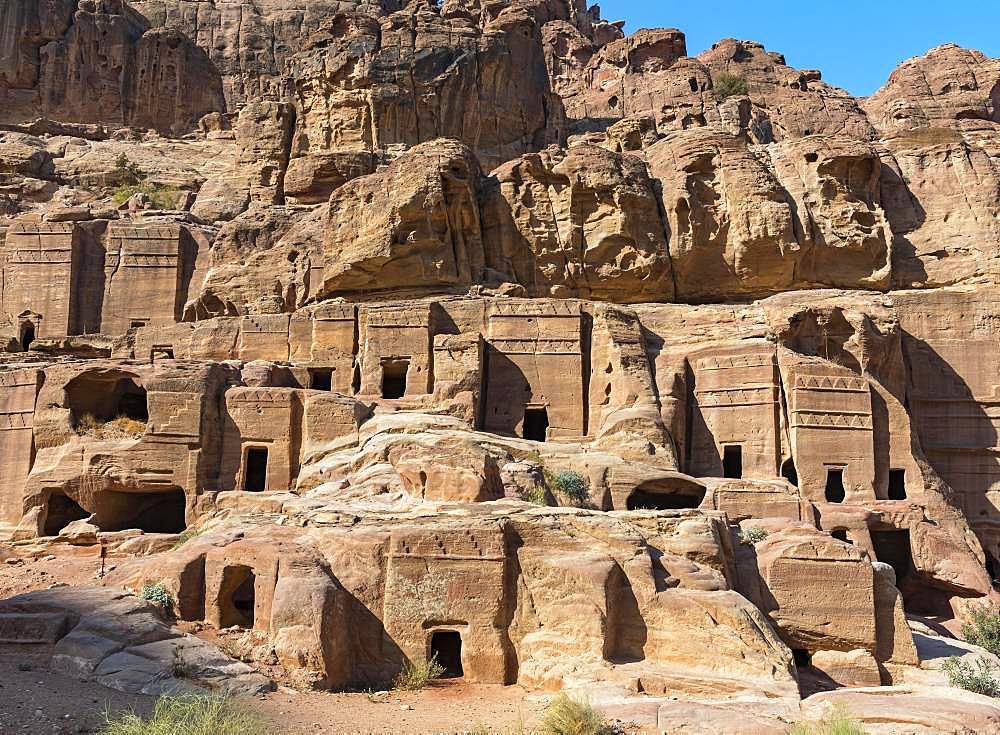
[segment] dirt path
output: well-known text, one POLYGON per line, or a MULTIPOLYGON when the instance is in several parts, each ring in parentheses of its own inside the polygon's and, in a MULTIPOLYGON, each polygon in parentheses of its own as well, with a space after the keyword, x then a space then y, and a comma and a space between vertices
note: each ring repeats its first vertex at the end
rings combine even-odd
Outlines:
MULTIPOLYGON (((361 693, 300 692, 283 687, 274 693, 246 701, 246 706, 261 714, 281 735, 358 735, 398 733, 529 733, 538 726, 546 700, 515 686, 509 687, 465 684, 459 681, 441 681, 420 692, 388 692, 378 696, 361 693)), ((0 645, 0 734, 98 733, 105 722, 105 712, 117 713, 131 709, 147 715, 155 700, 148 696, 123 694, 94 683, 80 681, 49 670, 50 646, 0 645)), ((28 591, 59 585, 94 585, 101 560, 94 554, 67 547, 56 557, 26 558, 14 563, 0 562, 0 599, 28 591)))
POLYGON ((105 712, 118 713, 132 709, 146 714, 152 706, 153 698, 139 695, 129 695, 106 688, 98 684, 85 682, 52 672, 47 665, 52 648, 38 645, 1 645, 0 650, 0 733, 7 735, 26 733, 33 735, 73 733, 96 733, 105 724, 105 712))
MULTIPOLYGON (((543 704, 519 687, 479 686, 442 682, 420 692, 392 692, 382 696, 354 693, 298 692, 287 688, 243 703, 273 725, 273 732, 285 735, 348 735, 402 733, 529 733, 539 722, 543 704)), ((0 734, 28 733, 32 735, 97 734, 105 723, 105 712, 116 714, 130 710, 148 715, 155 698, 141 695, 129 695, 52 672, 48 665, 50 647, 0 645, 0 734)))
POLYGON ((257 703, 257 709, 273 722, 281 723, 292 732, 317 735, 364 735, 398 733, 528 733, 539 724, 544 703, 535 698, 527 699, 527 693, 519 687, 481 686, 442 682, 419 692, 390 692, 389 696, 375 697, 362 693, 278 692, 257 703))

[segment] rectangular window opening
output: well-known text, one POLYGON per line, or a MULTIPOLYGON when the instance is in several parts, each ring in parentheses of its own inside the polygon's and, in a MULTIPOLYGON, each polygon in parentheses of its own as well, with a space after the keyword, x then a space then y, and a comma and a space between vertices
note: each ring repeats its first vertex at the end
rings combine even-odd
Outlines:
POLYGON ((742 479, 743 473, 742 450, 742 445, 727 445, 723 447, 723 477, 729 479, 742 479))
POLYGON ((332 391, 332 386, 333 368, 317 368, 309 370, 310 382, 310 388, 323 391, 332 391))
POLYGON ((889 469, 888 495, 888 499, 893 500, 905 500, 907 497, 906 492, 905 473, 905 469, 889 469))
POLYGON ((407 376, 410 365, 409 359, 395 359, 382 362, 382 398, 387 399, 397 399, 402 398, 406 395, 407 376))
POLYGON ((244 491, 251 492, 262 492, 266 490, 267 480, 268 448, 262 447, 251 447, 247 449, 244 472, 244 491))

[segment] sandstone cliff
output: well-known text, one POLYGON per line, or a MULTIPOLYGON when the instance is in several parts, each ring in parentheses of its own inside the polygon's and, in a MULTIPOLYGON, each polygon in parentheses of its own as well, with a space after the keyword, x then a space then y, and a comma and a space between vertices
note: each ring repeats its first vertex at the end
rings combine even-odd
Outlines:
MULTIPOLYGON (((934 652, 961 628, 970 600, 995 599, 1000 560, 1000 490, 996 358, 1000 351, 1000 60, 949 45, 902 64, 875 95, 859 100, 754 42, 725 39, 693 58, 679 29, 647 29, 628 36, 581 0, 304 0, 13 0, 0 7, 0 226, 3 241, 0 379, 0 526, 25 555, 99 545, 120 558, 109 587, 162 582, 177 599, 179 619, 255 631, 260 646, 245 658, 301 687, 374 687, 458 637, 458 668, 469 682, 594 692, 654 727, 689 721, 689 732, 722 732, 740 717, 769 733, 841 699, 868 723, 918 722, 923 731, 993 731, 1000 722, 1000 706, 948 690, 934 652)), ((37 605, 65 622, 52 635, 58 657, 104 606, 129 607, 111 592, 91 592, 79 602, 48 594, 0 604, 19 626, 37 605)), ((254 690, 260 679, 192 647, 211 662, 204 679, 254 690)), ((106 684, 105 655, 81 655, 75 667, 106 684)), ((156 628, 156 641, 186 641, 172 630, 156 628)))

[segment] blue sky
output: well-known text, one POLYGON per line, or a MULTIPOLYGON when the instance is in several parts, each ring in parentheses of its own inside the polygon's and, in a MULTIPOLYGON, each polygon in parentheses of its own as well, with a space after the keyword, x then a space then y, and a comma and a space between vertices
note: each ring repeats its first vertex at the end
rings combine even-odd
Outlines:
POLYGON ((729 37, 760 41, 770 50, 783 53, 791 67, 821 69, 824 80, 862 97, 877 90, 899 62, 947 42, 978 49, 991 56, 1000 56, 1000 0, 772 0, 763 3, 740 0, 600 0, 603 18, 627 21, 627 33, 645 27, 677 27, 686 33, 689 55, 696 55, 719 39, 729 37))

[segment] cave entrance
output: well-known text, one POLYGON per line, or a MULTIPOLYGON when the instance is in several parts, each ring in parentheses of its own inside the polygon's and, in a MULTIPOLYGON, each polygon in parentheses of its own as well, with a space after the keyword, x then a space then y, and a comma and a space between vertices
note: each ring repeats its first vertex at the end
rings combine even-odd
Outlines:
POLYGON ((118 395, 117 408, 114 412, 116 417, 124 417, 146 423, 148 419, 147 392, 132 379, 126 379, 119 382, 115 389, 118 395))
POLYGON ((849 544, 853 544, 853 542, 849 540, 846 529, 836 529, 831 532, 831 536, 836 539, 849 544))
POLYGON ((244 492, 262 492, 266 490, 267 485, 268 449, 264 447, 248 447, 245 455, 244 478, 244 492))
POLYGON ((797 488, 799 482, 797 472, 793 458, 789 457, 782 465, 781 472, 782 477, 788 481, 793 486, 797 488))
POLYGON ((462 661, 462 640, 459 632, 442 630, 434 632, 431 637, 430 648, 431 657, 436 659, 439 664, 445 669, 442 678, 460 678, 464 676, 464 671, 462 661))
POLYGON ((20 344, 23 351, 29 350, 31 345, 36 338, 36 331, 34 323, 30 322, 22 322, 20 329, 20 344))
POLYGON ((888 499, 893 500, 906 500, 907 496, 906 494, 905 469, 889 469, 888 494, 888 499))
POLYGON ((226 627, 237 626, 242 628, 253 629, 255 622, 255 608, 256 602, 255 593, 256 577, 252 569, 248 566, 238 565, 224 569, 222 585, 223 593, 220 614, 220 627, 226 627))
POLYGON ((61 530, 74 521, 86 519, 91 515, 74 500, 63 494, 50 494, 43 532, 45 536, 57 536, 61 530))
POLYGON ((310 382, 310 388, 323 391, 332 391, 333 368, 317 368, 309 370, 310 382))
POLYGON ((723 477, 729 479, 742 479, 743 472, 742 445, 725 445, 723 448, 723 477))
POLYGON ((677 510, 698 508, 704 499, 706 491, 704 487, 693 482, 681 479, 671 479, 647 482, 640 485, 629 495, 626 501, 626 509, 631 510, 677 510))
POLYGON ((828 468, 825 489, 825 498, 828 503, 843 503, 846 497, 843 479, 844 468, 828 468))
POLYGON ((895 572, 897 589, 902 582, 913 570, 913 563, 909 529, 893 529, 884 531, 871 531, 871 537, 876 557, 878 561, 889 564, 895 572))
POLYGON ((382 361, 382 398, 387 399, 398 399, 405 397, 407 384, 407 377, 410 365, 409 359, 394 359, 382 361))
POLYGON ((89 415, 102 424, 112 421, 117 418, 125 418, 147 424, 149 416, 146 390, 138 383, 136 377, 116 371, 109 372, 95 371, 87 371, 67 383, 65 390, 66 407, 70 408, 75 425, 79 425, 82 419, 89 415))
POLYGON ((522 437, 527 440, 539 442, 545 442, 547 438, 547 432, 549 425, 549 421, 546 407, 534 407, 525 409, 522 427, 522 437))
POLYGON ((101 494, 101 500, 95 522, 104 531, 119 531, 131 529, 138 529, 146 533, 156 533, 175 534, 183 532, 186 528, 186 496, 182 489, 151 493, 128 493, 108 491, 101 494))

